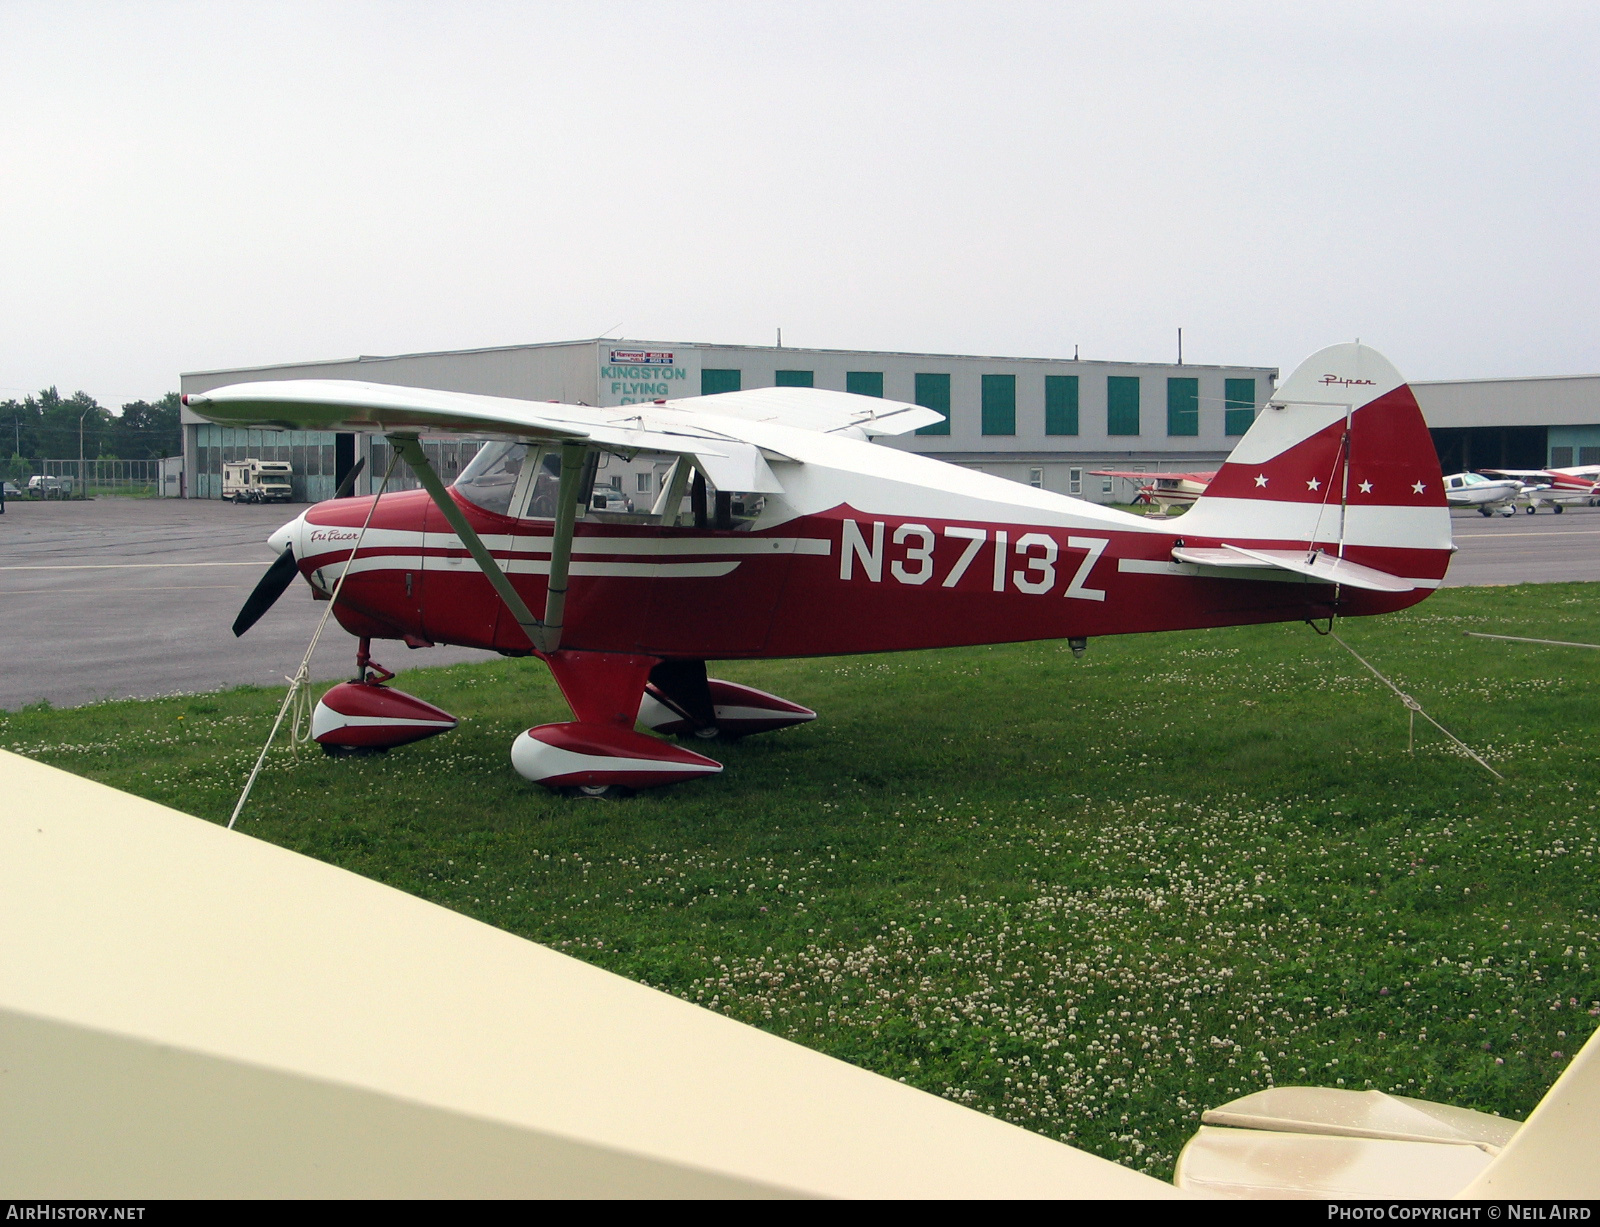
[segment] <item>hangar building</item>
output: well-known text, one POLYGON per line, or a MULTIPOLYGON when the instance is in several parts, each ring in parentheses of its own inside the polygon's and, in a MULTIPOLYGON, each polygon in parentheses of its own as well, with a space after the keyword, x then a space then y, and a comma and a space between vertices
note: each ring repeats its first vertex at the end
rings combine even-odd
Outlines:
MULTIPOLYGON (((1277 368, 1205 366, 597 339, 591 340, 276 365, 183 374, 180 386, 185 393, 254 380, 321 378, 352 379, 539 400, 615 405, 777 385, 827 387, 923 404, 947 415, 944 424, 880 442, 1102 503, 1131 497, 1132 483, 1090 476, 1096 467, 1176 471, 1216 468, 1275 390, 1277 368)), ((1600 375, 1413 382, 1446 473, 1488 467, 1535 468, 1600 463, 1600 375)), ((384 441, 326 432, 243 431, 211 425, 184 410, 184 453, 189 497, 219 498, 223 461, 255 457, 292 462, 296 501, 327 498, 359 455, 370 460, 362 486, 388 465, 384 441)), ((445 479, 451 480, 477 449, 471 442, 435 441, 426 446, 445 479)), ((402 465, 390 487, 415 484, 402 465)))
MULTIPOLYGON (((1052 490, 1104 502, 1130 497, 1129 483, 1089 476, 1094 468, 1176 470, 1217 467, 1275 388, 1277 369, 836 350, 599 339, 187 373, 180 382, 185 394, 257 379, 348 379, 522 398, 612 406, 770 386, 815 386, 918 403, 946 414, 945 422, 910 435, 880 440, 881 445, 904 448, 1052 490)), ((189 497, 219 498, 223 461, 250 458, 288 460, 294 467, 296 500, 327 498, 358 455, 369 455, 365 483, 388 466, 385 442, 325 432, 246 431, 212 425, 184 410, 184 445, 189 497)), ((450 481, 475 451, 474 444, 440 441, 426 445, 442 476, 450 481)), ((396 473, 401 487, 414 483, 408 474, 396 473)))
POLYGON ((1443 470, 1447 473, 1493 467, 1538 469, 1600 464, 1600 375, 1563 376, 1415 382, 1412 386, 1432 433, 1443 470))

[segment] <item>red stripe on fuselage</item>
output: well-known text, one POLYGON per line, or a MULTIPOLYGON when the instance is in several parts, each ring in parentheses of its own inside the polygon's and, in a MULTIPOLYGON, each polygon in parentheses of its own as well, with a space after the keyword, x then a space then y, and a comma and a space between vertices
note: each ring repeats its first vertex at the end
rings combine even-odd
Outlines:
MULTIPOLYGON (((1159 532, 935 520, 875 515, 844 507, 783 523, 766 534, 628 525, 580 524, 576 533, 588 546, 609 539, 705 541, 707 553, 578 555, 578 560, 671 563, 716 559, 738 564, 723 576, 573 576, 563 646, 574 649, 704 658, 823 655, 1144 632, 1322 617, 1332 611, 1333 587, 1267 571, 1258 579, 1215 578, 1163 571, 1177 543, 1207 547, 1221 542, 1182 536, 1182 520, 1159 532), (827 540, 829 554, 715 554, 717 542, 767 537, 827 540), (1123 559, 1148 565, 1145 571, 1121 571, 1123 559)), ((466 551, 422 548, 363 547, 358 557, 393 558, 394 567, 351 574, 337 613, 353 633, 371 633, 374 622, 438 642, 501 650, 528 650, 529 644, 475 565, 449 562, 466 551), (404 596, 404 573, 412 576, 412 597, 404 596)), ((1394 575, 1433 581, 1443 576, 1449 552, 1350 545, 1344 556, 1394 575)), ((373 523, 389 530, 449 532, 423 491, 384 498, 373 523)), ((1401 609, 1426 597, 1430 589, 1387 595, 1345 588, 1339 591, 1341 613, 1357 616, 1401 609)), ((481 533, 548 536, 550 521, 512 521, 467 505, 468 518, 481 533)), ((313 507, 308 522, 360 525, 366 499, 313 507)), ((547 583, 544 575, 512 574, 511 580, 535 614, 543 611, 547 583)), ((1264 548, 1304 548, 1304 542, 1230 538, 1231 543, 1264 548)), ((543 559, 546 551, 513 550, 512 557, 543 559)))

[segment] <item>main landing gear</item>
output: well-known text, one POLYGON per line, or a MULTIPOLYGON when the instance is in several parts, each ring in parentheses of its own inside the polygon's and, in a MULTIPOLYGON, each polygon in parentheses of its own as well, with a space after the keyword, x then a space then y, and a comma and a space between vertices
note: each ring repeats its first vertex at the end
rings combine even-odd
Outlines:
POLYGON ((635 723, 694 742, 728 739, 814 720, 813 711, 753 688, 707 678, 703 661, 662 661, 655 657, 561 650, 545 657, 577 720, 529 728, 512 744, 512 764, 525 778, 572 796, 617 798, 638 790, 721 773, 723 765, 690 749, 635 731, 635 723))
POLYGON ((362 637, 357 652, 357 678, 332 687, 317 704, 312 717, 312 737, 328 755, 336 757, 382 753, 395 746, 411 743, 455 728, 459 722, 446 711, 386 685, 395 675, 370 659, 370 640, 362 637))
MULTIPOLYGON (((523 777, 572 797, 618 799, 638 790, 721 773, 722 764, 682 745, 637 731, 635 723, 692 744, 726 741, 814 720, 814 711, 757 689, 707 677, 703 661, 664 661, 651 656, 560 650, 544 657, 577 719, 534 727, 518 736, 511 747, 512 764, 523 777)), ((371 660, 369 639, 359 641, 357 678, 332 687, 317 705, 312 718, 312 736, 330 756, 374 754, 456 728, 457 720, 447 712, 387 685, 394 675, 371 660)))

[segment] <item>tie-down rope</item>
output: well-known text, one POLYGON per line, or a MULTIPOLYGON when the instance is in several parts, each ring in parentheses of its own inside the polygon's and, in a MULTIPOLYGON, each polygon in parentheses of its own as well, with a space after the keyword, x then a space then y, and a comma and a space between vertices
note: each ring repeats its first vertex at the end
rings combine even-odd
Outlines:
POLYGON ((344 583, 350 573, 373 515, 399 457, 398 452, 392 452, 388 466, 346 563, 335 584, 324 612, 314 632, 296 675, 285 679, 290 685, 270 732, 227 824, 228 829, 232 830, 245 805, 278 730, 292 704, 295 712, 291 733, 292 742, 309 739, 311 720, 310 692, 306 689, 309 682, 309 665, 318 641, 338 599, 344 583))
POLYGON ((1330 627, 1326 634, 1340 644, 1359 662, 1399 697, 1409 713, 1408 744, 1408 753, 1414 753, 1414 718, 1419 714, 1448 738, 1452 743, 1496 778, 1503 781, 1504 777, 1468 746, 1425 711, 1417 700, 1401 689, 1334 632, 1330 627))

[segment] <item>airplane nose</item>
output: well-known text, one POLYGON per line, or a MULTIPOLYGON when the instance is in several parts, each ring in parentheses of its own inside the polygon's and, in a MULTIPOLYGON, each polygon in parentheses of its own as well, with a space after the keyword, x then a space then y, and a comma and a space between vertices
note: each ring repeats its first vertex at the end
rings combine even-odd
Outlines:
POLYGON ((301 527, 304 521, 304 513, 285 524, 268 537, 268 543, 279 556, 287 549, 292 547, 298 539, 301 527))

